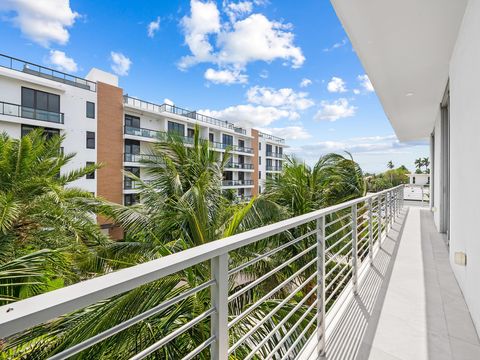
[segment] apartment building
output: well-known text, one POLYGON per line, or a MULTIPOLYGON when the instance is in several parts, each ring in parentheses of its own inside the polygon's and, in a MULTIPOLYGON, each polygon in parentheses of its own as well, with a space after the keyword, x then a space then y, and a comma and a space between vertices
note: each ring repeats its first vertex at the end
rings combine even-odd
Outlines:
MULTIPOLYGON (((103 163, 104 167, 73 184, 113 202, 130 205, 140 202, 138 184, 123 176, 122 170, 129 171, 148 182, 149 178, 146 166, 141 160, 152 156, 152 144, 168 133, 179 135, 186 145, 191 147, 195 126, 199 126, 201 138, 208 140, 211 148, 222 156, 228 151, 229 159, 224 171, 223 190, 229 192, 240 201, 247 200, 264 190, 267 177, 278 174, 282 167, 285 140, 250 128, 246 129, 227 121, 207 116, 169 104, 156 104, 128 96, 118 84, 118 76, 93 68, 84 79, 5 55, 0 55, 0 131, 5 131, 13 137, 18 138, 35 128, 43 128, 46 134, 65 134, 64 149, 65 153, 76 153, 75 159, 62 171, 67 171, 92 163, 103 163)), ((103 227, 116 237, 121 236, 121 231, 108 222, 100 220, 103 227)))

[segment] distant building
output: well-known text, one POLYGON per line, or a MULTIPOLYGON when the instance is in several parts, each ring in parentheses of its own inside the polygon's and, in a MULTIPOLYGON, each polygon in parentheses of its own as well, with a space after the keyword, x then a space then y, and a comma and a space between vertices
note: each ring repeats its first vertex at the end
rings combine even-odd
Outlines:
POLYGON ((417 185, 422 186, 429 185, 430 183, 430 174, 422 174, 410 173, 412 174, 408 174, 409 178, 409 184, 412 185, 417 185))

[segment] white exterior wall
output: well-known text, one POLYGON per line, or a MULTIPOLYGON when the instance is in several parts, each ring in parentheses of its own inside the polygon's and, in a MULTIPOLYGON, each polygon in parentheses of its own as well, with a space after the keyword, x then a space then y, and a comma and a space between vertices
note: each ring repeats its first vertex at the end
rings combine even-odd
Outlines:
POLYGON ((442 205, 441 202, 441 181, 440 181, 442 172, 441 155, 441 125, 440 110, 435 123, 434 133, 435 135, 434 154, 433 177, 432 185, 433 183, 433 201, 434 201, 432 209, 434 217, 434 222, 438 231, 440 228, 440 209, 442 205))
POLYGON ((451 184, 450 255, 452 267, 463 293, 477 329, 480 330, 480 245, 478 224, 480 217, 480 168, 479 164, 480 146, 480 37, 480 0, 469 0, 450 64, 450 109, 451 165, 450 172, 451 184), (454 253, 459 251, 465 252, 467 256, 467 266, 456 265, 453 260, 454 253))
MULTIPOLYGON (((0 101, 21 105, 21 88, 25 87, 60 95, 60 112, 64 113, 64 124, 60 124, 49 122, 10 116, 0 115, 0 131, 6 131, 14 137, 21 138, 21 124, 60 129, 60 133, 67 135, 63 144, 65 153, 76 153, 75 157, 62 169, 63 173, 85 166, 87 161, 97 162, 96 149, 86 149, 86 131, 97 132, 97 119, 86 118, 86 100, 95 103, 95 110, 97 110, 96 102, 96 92, 69 85, 13 70, 0 68, 0 101)), ((70 186, 76 186, 90 192, 96 192, 96 179, 87 179, 83 178, 73 182, 70 186)))

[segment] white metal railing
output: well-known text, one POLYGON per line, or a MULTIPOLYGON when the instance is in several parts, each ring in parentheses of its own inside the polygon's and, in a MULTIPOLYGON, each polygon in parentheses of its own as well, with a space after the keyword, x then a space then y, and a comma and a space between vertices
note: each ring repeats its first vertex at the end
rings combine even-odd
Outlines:
POLYGON ((210 303, 203 311, 168 334, 132 355, 131 359, 141 359, 157 351, 202 322, 210 322, 210 333, 204 334, 203 341, 183 355, 182 359, 190 359, 200 354, 213 359, 227 359, 230 355, 240 359, 293 359, 303 352, 309 339, 314 339, 318 345, 314 347, 320 357, 325 351, 326 316, 335 308, 336 300, 347 291, 357 292, 359 274, 373 259, 374 249, 378 249, 403 205, 403 185, 387 190, 202 245, 151 261, 4 306, 0 307, 0 337, 2 344, 8 344, 8 337, 61 316, 84 308, 152 282, 207 263, 211 270, 210 278, 117 325, 54 355, 51 359, 64 359, 79 353, 150 317, 165 311, 182 301, 205 291, 209 293, 210 303), (251 302, 234 313, 229 310, 235 302, 243 302, 258 288, 263 289, 251 302), (262 314, 252 322, 248 317, 258 312, 262 314), (248 276, 253 266, 257 266, 254 278, 248 276))

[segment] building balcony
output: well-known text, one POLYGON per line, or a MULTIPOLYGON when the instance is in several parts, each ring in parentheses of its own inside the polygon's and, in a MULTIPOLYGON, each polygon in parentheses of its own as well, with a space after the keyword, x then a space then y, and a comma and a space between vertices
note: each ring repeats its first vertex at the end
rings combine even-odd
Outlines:
MULTIPOLYGON (((124 190, 137 190, 141 188, 143 184, 141 182, 133 180, 129 178, 124 178, 124 190)), ((153 183, 153 180, 142 180, 145 185, 148 185, 153 183)))
POLYGON ((266 154, 267 157, 271 157, 281 159, 283 159, 284 156, 283 153, 279 153, 275 152, 267 151, 266 154))
POLYGON ((252 186, 254 185, 253 180, 223 180, 222 182, 222 186, 225 187, 247 187, 252 186))
POLYGON ((285 139, 278 137, 277 137, 273 135, 260 132, 259 131, 259 136, 268 140, 270 140, 276 143, 284 144, 285 143, 285 139))
POLYGON ((6 55, 0 54, 0 67, 22 72, 28 74, 54 81, 91 91, 96 91, 96 83, 85 79, 81 78, 39 65, 28 62, 6 55))
MULTIPOLYGON (((163 131, 147 129, 145 128, 140 128, 124 125, 124 134, 144 138, 150 141, 161 140, 167 140, 168 133, 163 131)), ((229 149, 234 152, 237 152, 249 154, 253 154, 253 149, 248 147, 242 147, 235 145, 227 144, 216 142, 209 142, 211 148, 215 149, 224 150, 229 149)), ((191 137, 171 134, 174 136, 178 137, 186 144, 193 144, 194 139, 191 137)))
POLYGON ((275 166, 267 165, 266 167, 266 171, 273 172, 281 172, 282 170, 282 166, 275 166))
POLYGON ((124 95, 124 104, 132 107, 149 111, 157 113, 163 113, 165 112, 184 117, 190 120, 194 120, 208 124, 213 125, 220 127, 226 128, 240 134, 245 135, 247 130, 236 126, 232 123, 201 114, 195 111, 184 109, 174 105, 164 103, 160 105, 152 103, 131 97, 127 95, 124 95))
POLYGON ((64 114, 60 113, 42 110, 26 107, 21 105, 4 102, 0 102, 0 115, 4 115, 22 118, 33 120, 43 121, 58 124, 64 124, 64 114))
POLYGON ((253 164, 243 163, 232 162, 228 162, 225 166, 225 169, 234 169, 249 170, 253 170, 253 164))
POLYGON ((79 338, 77 343, 66 349, 60 349, 55 358, 65 358, 113 339, 122 331, 135 331, 135 326, 148 323, 151 327, 171 321, 180 304, 193 307, 189 315, 175 317, 175 326, 161 337, 150 340, 143 348, 130 349, 129 354, 111 354, 119 357, 136 358, 167 353, 165 347, 179 350, 178 358, 191 358, 199 354, 216 359, 342 359, 480 359, 480 345, 470 316, 449 264, 445 239, 435 231, 431 213, 428 209, 404 204, 402 186, 395 188, 235 235, 1 307, 0 337, 4 343, 12 336, 32 327, 111 299, 152 282, 185 272, 189 277, 208 266, 210 275, 166 296, 163 302, 152 304, 152 309, 133 312, 131 318, 121 321, 112 328, 100 330, 93 338, 79 338), (232 311, 246 300, 250 303, 236 311, 232 311), (198 335, 186 340, 191 332, 198 335), (194 297, 202 301, 187 301, 194 297), (204 304, 201 310, 195 307, 204 304))
POLYGON ((131 162, 138 163, 147 162, 147 165, 149 161, 156 162, 156 163, 160 161, 160 158, 157 156, 149 154, 134 154, 124 153, 124 162, 131 162))

